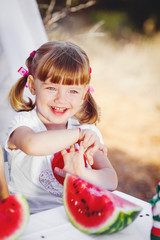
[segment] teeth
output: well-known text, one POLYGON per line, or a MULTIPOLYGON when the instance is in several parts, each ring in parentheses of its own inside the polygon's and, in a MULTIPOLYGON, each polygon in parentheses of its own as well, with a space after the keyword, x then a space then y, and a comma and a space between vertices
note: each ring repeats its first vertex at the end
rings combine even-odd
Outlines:
POLYGON ((54 109, 58 111, 62 111, 66 110, 66 108, 56 107, 51 107, 54 109))

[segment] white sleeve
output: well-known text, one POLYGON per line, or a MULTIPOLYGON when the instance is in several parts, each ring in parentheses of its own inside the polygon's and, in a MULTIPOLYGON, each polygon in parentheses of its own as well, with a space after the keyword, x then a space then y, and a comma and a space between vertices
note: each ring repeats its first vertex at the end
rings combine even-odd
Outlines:
POLYGON ((10 137, 10 136, 13 132, 16 129, 21 126, 26 126, 33 129, 34 131, 35 126, 35 122, 33 118, 30 114, 27 113, 29 112, 20 112, 22 113, 17 113, 11 121, 8 128, 4 145, 6 151, 10 151, 10 149, 8 149, 8 141, 10 137))
POLYGON ((103 138, 101 133, 97 127, 93 124, 83 124, 85 125, 81 125, 80 128, 83 129, 89 129, 95 131, 93 132, 97 132, 95 133, 99 136, 101 144, 104 144, 103 138))

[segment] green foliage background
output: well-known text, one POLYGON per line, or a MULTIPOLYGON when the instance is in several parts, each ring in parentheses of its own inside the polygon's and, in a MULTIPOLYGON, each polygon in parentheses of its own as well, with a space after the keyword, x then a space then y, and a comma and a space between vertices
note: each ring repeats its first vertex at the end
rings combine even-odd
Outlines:
MULTIPOLYGON (((160 0, 97 0, 95 5, 90 8, 81 11, 87 13, 88 20, 98 21, 102 19, 106 22, 106 27, 111 31, 115 31, 119 27, 126 25, 133 31, 137 31, 143 33, 144 31, 144 25, 147 20, 150 19, 154 25, 154 31, 159 31, 160 27, 160 0)), ((66 6, 66 0, 57 0, 54 9, 55 12, 60 10, 66 6)), ((72 6, 77 6, 75 5, 86 3, 86 0, 70 0, 72 6)), ((50 0, 37 0, 38 5, 45 4, 49 6, 50 0)), ((44 9, 40 8, 42 17, 46 14, 44 9)))

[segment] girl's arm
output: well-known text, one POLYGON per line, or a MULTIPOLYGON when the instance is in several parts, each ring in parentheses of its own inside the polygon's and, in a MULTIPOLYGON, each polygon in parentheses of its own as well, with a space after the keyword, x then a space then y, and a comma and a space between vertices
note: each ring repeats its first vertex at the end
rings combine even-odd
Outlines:
POLYGON ((39 156, 48 155, 52 154, 61 150, 68 147, 78 141, 79 137, 79 129, 69 130, 51 130, 35 133, 31 128, 24 126, 20 126, 22 127, 19 127, 12 133, 8 142, 8 147, 11 149, 17 149, 17 148, 29 155, 39 156))
POLYGON ((84 130, 80 131, 79 129, 75 129, 69 130, 71 129, 57 130, 50 130, 36 133, 30 128, 25 126, 21 126, 14 130, 14 132, 12 133, 8 142, 8 147, 11 149, 20 149, 24 152, 29 155, 37 155, 35 156, 49 155, 62 150, 74 144, 78 141, 83 142, 83 144, 87 153, 88 158, 91 162, 90 163, 91 165, 93 161, 92 157, 95 152, 99 149, 101 150, 101 146, 99 138, 95 132, 91 130, 84 130))
POLYGON ((1 146, 0 148, 0 200, 7 198, 9 195, 8 187, 7 184, 5 176, 4 163, 3 152, 1 146))
POLYGON ((100 151, 99 150, 93 155, 94 162, 91 169, 87 168, 84 169, 80 174, 82 178, 87 180, 93 183, 94 184, 106 189, 110 190, 114 190, 116 189, 118 184, 118 180, 116 172, 110 162, 107 156, 103 156, 105 155, 100 151))

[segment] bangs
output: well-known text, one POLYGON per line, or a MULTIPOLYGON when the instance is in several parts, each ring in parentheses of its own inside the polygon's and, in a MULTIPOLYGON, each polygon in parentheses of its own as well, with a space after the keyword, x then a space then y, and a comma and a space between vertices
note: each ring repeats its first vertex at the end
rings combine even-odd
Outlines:
POLYGON ((84 85, 89 84, 90 80, 89 68, 89 62, 88 58, 84 52, 80 54, 79 52, 75 51, 75 49, 67 48, 69 49, 57 50, 57 52, 54 48, 54 52, 49 53, 42 57, 41 60, 41 64, 38 65, 36 76, 39 80, 44 81, 48 79, 53 83, 57 84, 68 85, 84 85))
POLYGON ((69 85, 85 85, 89 84, 90 80, 90 77, 88 73, 88 67, 86 72, 86 69, 79 69, 79 71, 73 71, 75 70, 67 71, 66 69, 62 68, 58 71, 57 67, 56 70, 52 69, 51 70, 47 77, 50 81, 51 82, 56 84, 69 85))

